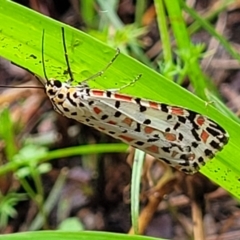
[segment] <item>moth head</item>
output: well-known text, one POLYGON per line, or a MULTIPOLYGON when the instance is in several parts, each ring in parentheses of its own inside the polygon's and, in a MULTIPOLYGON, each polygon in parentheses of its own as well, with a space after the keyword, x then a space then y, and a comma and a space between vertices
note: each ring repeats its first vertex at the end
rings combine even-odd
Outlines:
POLYGON ((69 88, 67 84, 63 83, 62 82, 58 80, 53 79, 48 81, 47 81, 45 85, 46 90, 46 94, 47 94, 51 101, 57 104, 64 102, 67 96, 68 88, 69 88))

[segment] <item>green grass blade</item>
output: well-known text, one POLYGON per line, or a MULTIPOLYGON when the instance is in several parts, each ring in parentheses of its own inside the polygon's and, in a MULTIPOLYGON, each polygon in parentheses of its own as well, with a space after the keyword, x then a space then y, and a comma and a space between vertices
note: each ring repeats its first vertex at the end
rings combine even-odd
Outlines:
POLYGON ((133 229, 135 234, 138 234, 139 229, 138 224, 139 215, 140 207, 139 198, 140 200, 140 186, 142 173, 142 169, 145 156, 145 154, 143 151, 137 150, 136 150, 134 155, 134 159, 132 171, 131 188, 131 214, 133 229))
POLYGON ((28 240, 32 239, 39 240, 47 240, 45 239, 52 240, 161 240, 161 238, 157 238, 149 237, 134 235, 119 234, 115 233, 86 231, 78 232, 55 231, 40 231, 38 232, 31 232, 12 234, 8 234, 0 235, 0 239, 9 240, 21 240, 23 239, 28 240))
POLYGON ((184 1, 180 0, 179 0, 184 10, 192 17, 208 32, 219 41, 222 45, 228 52, 231 56, 239 61, 240 61, 240 56, 238 52, 234 49, 226 38, 220 35, 208 21, 197 14, 197 12, 188 7, 184 1))
MULTIPOLYGON (((114 152, 112 153, 121 152, 126 152, 127 148, 127 144, 119 143, 111 144, 107 143, 109 144, 96 144, 79 146, 59 149, 48 152, 44 149, 39 147, 34 148, 37 153, 38 151, 38 155, 35 155, 35 159, 31 154, 29 157, 21 157, 20 155, 21 160, 17 159, 16 161, 12 161, 1 166, 0 167, 0 176, 6 174, 11 171, 13 171, 19 168, 28 165, 31 161, 31 163, 34 162, 39 163, 55 159, 66 157, 83 155, 90 154, 94 154, 107 153, 114 152)), ((25 148, 33 148, 33 146, 29 146, 25 148)), ((21 151, 19 154, 21 155, 21 151)))

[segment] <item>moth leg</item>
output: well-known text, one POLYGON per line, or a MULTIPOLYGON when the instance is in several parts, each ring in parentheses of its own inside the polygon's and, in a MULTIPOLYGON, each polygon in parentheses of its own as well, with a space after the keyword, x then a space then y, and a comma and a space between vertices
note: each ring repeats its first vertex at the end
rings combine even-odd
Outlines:
POLYGON ((120 50, 121 49, 117 48, 116 53, 115 55, 107 65, 100 71, 91 76, 86 79, 80 82, 82 83, 79 84, 83 84, 89 81, 90 80, 94 79, 103 75, 106 70, 112 65, 119 55, 120 54, 120 50))
POLYGON ((126 88, 132 85, 139 80, 142 76, 142 74, 139 74, 138 76, 128 83, 124 85, 119 88, 113 89, 108 89, 108 91, 113 92, 118 92, 124 89, 125 88, 126 88))

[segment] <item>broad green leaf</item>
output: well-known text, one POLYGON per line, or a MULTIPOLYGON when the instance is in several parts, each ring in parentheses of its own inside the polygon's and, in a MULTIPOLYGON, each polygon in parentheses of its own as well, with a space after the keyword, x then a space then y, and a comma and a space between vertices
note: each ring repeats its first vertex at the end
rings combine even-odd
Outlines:
MULTIPOLYGON (((99 71, 107 65, 115 54, 116 50, 112 49, 106 45, 80 31, 44 16, 10 1, 0 0, 0 55, 33 72, 43 77, 43 73, 41 60, 42 46, 42 36, 43 30, 45 31, 44 46, 44 53, 46 64, 46 70, 48 78, 57 78, 61 80, 67 80, 69 77, 65 73, 67 68, 65 61, 62 41, 61 28, 63 26, 65 30, 65 40, 67 45, 71 68, 74 74, 75 80, 79 82, 99 71)), ((162 102, 173 105, 181 106, 195 111, 207 116, 221 125, 230 135, 229 143, 225 147, 217 156, 201 169, 201 172, 239 198, 240 194, 239 184, 240 168, 237 162, 240 157, 240 146, 239 141, 240 125, 219 112, 210 104, 208 104, 182 88, 140 63, 130 57, 121 54, 114 63, 103 75, 89 82, 91 87, 103 89, 112 89, 118 88, 128 83, 142 73, 142 76, 135 84, 123 89, 122 92, 132 95, 162 102)))

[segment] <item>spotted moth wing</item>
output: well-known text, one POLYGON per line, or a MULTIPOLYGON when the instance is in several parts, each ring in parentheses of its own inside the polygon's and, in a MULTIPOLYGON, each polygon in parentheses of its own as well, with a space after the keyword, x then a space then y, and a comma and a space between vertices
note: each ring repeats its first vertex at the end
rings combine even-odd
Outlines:
POLYGON ((176 107, 156 102, 145 100, 114 92, 90 89, 87 85, 80 85, 76 87, 72 87, 68 84, 57 81, 51 81, 46 84, 46 91, 56 110, 65 116, 76 120, 90 126, 144 151, 155 157, 164 161, 171 166, 175 167, 187 173, 194 173, 199 170, 200 166, 204 165, 208 159, 213 158, 216 153, 221 150, 228 140, 228 135, 219 125, 206 117, 194 112, 180 107, 176 107))
POLYGON ((94 116, 102 121, 101 129, 107 133, 107 129, 111 129, 114 134, 109 134, 125 142, 150 154, 159 159, 163 160, 170 165, 176 167, 181 170, 188 173, 194 173, 199 170, 200 166, 205 164, 207 160, 213 158, 217 152, 221 150, 228 140, 228 135, 218 124, 206 117, 187 109, 176 107, 161 103, 131 97, 126 95, 107 92, 102 91, 103 95, 98 97, 93 90, 91 95, 88 100, 95 103, 91 106, 100 109, 105 109, 100 113, 95 113, 93 109, 89 111, 94 112, 94 116), (114 124, 118 125, 113 130, 114 124))

